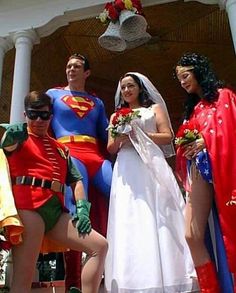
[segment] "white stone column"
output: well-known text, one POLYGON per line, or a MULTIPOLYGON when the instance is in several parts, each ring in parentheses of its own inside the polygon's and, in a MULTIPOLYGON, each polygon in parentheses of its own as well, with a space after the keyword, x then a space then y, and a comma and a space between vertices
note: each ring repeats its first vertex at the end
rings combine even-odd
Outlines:
POLYGON ((0 96, 1 94, 2 77, 3 67, 5 53, 13 47, 13 45, 11 41, 6 38, 0 37, 0 96))
POLYGON ((230 27, 233 41, 235 52, 236 54, 236 0, 225 0, 224 3, 228 16, 229 20, 230 27))
POLYGON ((14 70, 13 83, 12 97, 11 104, 10 121, 11 123, 20 122, 24 121, 24 98, 29 91, 30 85, 30 80, 31 58, 31 53, 33 45, 38 39, 36 32, 33 30, 23 31, 17 32, 11 35, 13 41, 15 45, 16 51, 14 70))

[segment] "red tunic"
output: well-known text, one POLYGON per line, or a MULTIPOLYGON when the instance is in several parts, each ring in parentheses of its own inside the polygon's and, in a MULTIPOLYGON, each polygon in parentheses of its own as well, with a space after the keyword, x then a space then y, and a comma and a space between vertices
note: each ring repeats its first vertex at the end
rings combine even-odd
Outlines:
MULTIPOLYGON (((56 180, 63 184, 65 183, 68 168, 66 151, 65 146, 53 139, 47 135, 43 137, 39 137, 29 133, 29 138, 15 151, 11 155, 7 157, 9 165, 11 178, 19 176, 34 176, 41 179, 51 180, 56 180)), ((62 192, 53 192, 52 190, 44 188, 26 185, 13 185, 13 193, 17 209, 36 209, 42 205, 54 194, 58 195, 64 207, 64 200, 62 192)))
MULTIPOLYGON (((226 249, 227 257, 231 272, 236 273, 236 233, 235 229, 236 225, 236 95, 230 90, 226 88, 219 90, 219 97, 217 101, 211 103, 201 100, 196 106, 190 120, 194 119, 195 123, 198 123, 201 134, 203 135, 210 158, 212 167, 213 182, 215 191, 215 198, 226 249)), ((177 160, 181 162, 181 152, 179 152, 177 160)))

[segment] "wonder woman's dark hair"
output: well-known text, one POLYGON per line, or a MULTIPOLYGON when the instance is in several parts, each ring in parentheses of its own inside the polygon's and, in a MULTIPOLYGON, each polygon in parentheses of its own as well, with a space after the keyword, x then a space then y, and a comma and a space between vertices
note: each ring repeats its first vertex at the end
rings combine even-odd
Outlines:
MULTIPOLYGON (((194 74, 194 75, 202 90, 203 95, 203 99, 209 102, 213 102, 213 101, 218 99, 218 89, 223 87, 224 83, 218 79, 210 64, 209 59, 205 56, 195 53, 185 53, 180 59, 177 63, 177 66, 191 66, 195 67, 191 70, 194 74)), ((190 116, 196 104, 199 102, 200 98, 197 94, 188 94, 188 98, 185 103, 184 119, 189 119, 190 116)), ((176 70, 175 73, 176 76, 176 70)))

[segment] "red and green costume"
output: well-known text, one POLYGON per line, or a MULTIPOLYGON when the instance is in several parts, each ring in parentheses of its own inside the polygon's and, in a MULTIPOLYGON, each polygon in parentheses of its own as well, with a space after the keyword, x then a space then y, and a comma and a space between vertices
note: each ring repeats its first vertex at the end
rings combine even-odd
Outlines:
POLYGON ((68 152, 63 144, 58 142, 47 135, 42 138, 30 133, 28 138, 13 152, 7 156, 10 170, 10 175, 13 182, 13 191, 16 207, 19 209, 37 209, 49 200, 52 196, 56 194, 60 200, 62 206, 64 207, 64 196, 62 192, 56 192, 46 188, 39 187, 28 185, 14 184, 15 178, 26 176, 33 177, 50 181, 57 181, 63 184, 68 184, 74 181, 81 179, 81 177, 72 175, 68 176, 69 169, 68 158, 68 152))

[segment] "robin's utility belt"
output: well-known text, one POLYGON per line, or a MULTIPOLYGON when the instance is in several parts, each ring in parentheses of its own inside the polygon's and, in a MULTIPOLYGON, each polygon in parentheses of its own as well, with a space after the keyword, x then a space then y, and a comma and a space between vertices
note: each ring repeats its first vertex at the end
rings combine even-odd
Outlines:
POLYGON ((64 190, 64 184, 56 180, 52 180, 52 181, 44 179, 42 179, 30 176, 17 176, 19 177, 12 178, 12 184, 15 185, 28 185, 33 186, 50 189, 55 192, 63 192, 64 190))

